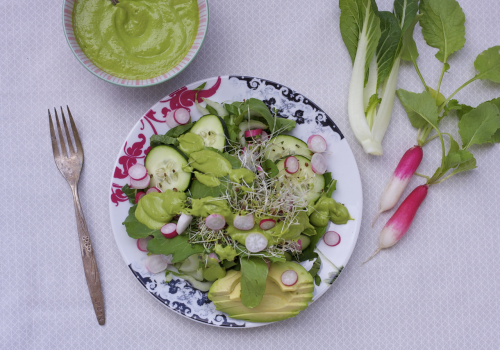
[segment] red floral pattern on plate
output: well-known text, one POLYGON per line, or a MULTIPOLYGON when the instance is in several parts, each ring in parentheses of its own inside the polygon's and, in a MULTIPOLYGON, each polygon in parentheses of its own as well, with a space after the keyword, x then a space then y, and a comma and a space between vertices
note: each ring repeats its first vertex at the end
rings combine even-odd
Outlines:
POLYGON ((111 196, 111 200, 117 207, 120 202, 124 202, 128 200, 128 197, 121 191, 122 186, 121 186, 117 184, 113 183, 111 189, 112 193, 111 196))
MULTIPOLYGON (((145 121, 150 125, 155 136, 158 133, 153 123, 165 123, 167 113, 171 110, 190 107, 194 105, 194 101, 197 93, 198 104, 203 102, 202 98, 207 98, 213 96, 217 91, 222 83, 220 75, 213 86, 205 90, 188 90, 186 86, 179 89, 168 95, 167 99, 159 101, 165 103, 169 102, 169 107, 163 107, 161 111, 162 116, 156 116, 157 112, 151 109, 140 120, 141 124, 140 131, 145 130, 145 121)), ((147 137, 140 132, 138 135, 139 141, 135 142, 131 147, 127 147, 127 141, 124 146, 124 155, 119 158, 118 163, 120 165, 115 168, 114 175, 114 179, 124 179, 128 177, 128 169, 132 166, 136 164, 138 159, 144 159, 151 149, 149 145, 143 152, 147 137)), ((121 186, 113 182, 111 189, 111 200, 117 207, 120 202, 126 202, 128 199, 121 190, 121 186)))

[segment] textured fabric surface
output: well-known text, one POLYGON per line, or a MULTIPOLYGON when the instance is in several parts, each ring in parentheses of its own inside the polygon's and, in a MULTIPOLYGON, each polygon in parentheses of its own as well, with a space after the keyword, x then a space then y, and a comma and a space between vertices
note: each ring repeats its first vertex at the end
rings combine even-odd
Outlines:
MULTIPOLYGON (((114 86, 91 75, 73 56, 64 38, 61 23, 61 1, 0 1, 1 34, 0 39, 0 191, 4 195, 0 205, 0 349, 194 349, 204 347, 229 349, 500 349, 500 283, 497 271, 500 260, 499 247, 500 146, 474 147, 479 168, 432 188, 406 237, 396 246, 359 267, 377 246, 378 233, 390 215, 382 215, 374 228, 370 227, 383 188, 404 151, 415 143, 416 135, 396 98, 393 119, 385 137, 383 157, 366 156, 356 142, 347 122, 347 96, 352 64, 340 36, 338 1, 274 1, 262 0, 245 1, 211 0, 208 36, 196 59, 177 77, 159 86, 137 89, 114 86), (230 330, 204 326, 173 313, 150 296, 136 280, 122 260, 110 228, 108 208, 110 178, 118 149, 136 120, 162 97, 185 84, 207 77, 229 74, 243 74, 271 79, 291 87, 316 102, 338 124, 351 145, 360 169, 364 192, 364 216, 358 243, 349 264, 328 292, 296 318, 261 328, 246 330, 230 330), (49 137, 47 107, 70 105, 85 149, 85 163, 80 184, 81 199, 101 274, 107 320, 103 328, 97 324, 86 285, 79 251, 71 192, 54 164, 49 137)), ((444 79, 442 91, 447 95, 474 74, 473 60, 482 50, 500 43, 500 4, 494 0, 460 0, 466 16, 466 47, 450 58, 451 69, 444 79)), ((420 53, 419 64, 428 84, 435 87, 442 67, 434 57, 436 50, 426 47, 419 28, 415 36, 420 53)), ((456 96, 462 103, 475 104, 500 95, 500 85, 477 81, 456 96)), ((414 91, 421 90, 421 84, 411 65, 402 64, 398 86, 414 91)), ((429 174, 438 166, 439 150, 437 140, 428 145, 419 172, 429 174)), ((443 123, 443 128, 457 135, 454 116, 443 123)), ((380 9, 392 9, 392 1, 378 0, 380 9)), ((424 180, 414 177, 404 195, 424 180)))

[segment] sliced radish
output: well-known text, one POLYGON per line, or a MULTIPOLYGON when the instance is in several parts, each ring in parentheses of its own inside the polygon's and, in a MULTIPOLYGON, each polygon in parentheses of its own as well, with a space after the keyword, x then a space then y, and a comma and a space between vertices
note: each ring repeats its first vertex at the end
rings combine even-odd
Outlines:
POLYGON ((175 122, 181 125, 187 124, 190 120, 190 113, 188 109, 184 108, 179 108, 175 110, 173 116, 175 122))
POLYGON ((146 194, 152 193, 154 192, 161 193, 160 189, 159 189, 156 187, 153 187, 149 188, 146 192, 146 194))
POLYGON ((253 214, 248 214, 243 216, 239 215, 238 215, 234 218, 233 223, 234 227, 240 230, 246 231, 250 230, 254 227, 255 223, 254 217, 253 214))
POLYGON ((220 260, 216 253, 210 253, 208 256, 209 259, 213 259, 217 261, 218 262, 220 262, 220 260))
POLYGON ((276 221, 273 219, 264 219, 260 221, 259 225, 262 230, 268 230, 272 228, 276 225, 276 221))
POLYGON ((147 245, 149 241, 154 237, 151 236, 150 236, 143 238, 139 238, 137 241, 137 247, 139 250, 143 252, 147 252, 147 245))
POLYGON ((158 255, 151 255, 146 258, 145 262, 145 266, 147 270, 151 273, 158 273, 164 271, 171 262, 172 260, 172 255, 164 256, 166 255, 160 254, 158 255))
POLYGON ((244 132, 244 136, 247 138, 255 137, 256 136, 261 135, 263 130, 261 129, 255 129, 251 130, 248 130, 244 132))
POLYGON ((181 125, 175 121, 174 116, 175 111, 169 111, 166 116, 166 123, 169 128, 173 128, 179 125, 181 125))
POLYGON ((177 226, 177 230, 178 234, 180 234, 184 232, 190 224, 193 218, 193 216, 185 214, 182 213, 178 220, 177 226))
POLYGON ((269 140, 269 134, 267 132, 263 131, 262 130, 261 139, 262 141, 266 141, 269 140))
POLYGON ((137 204, 141 198, 145 195, 146 195, 146 193, 142 191, 138 191, 136 194, 135 198, 134 203, 137 204))
POLYGON ((160 231, 163 235, 164 237, 168 239, 176 237, 178 234, 176 230, 177 229, 177 225, 174 223, 168 223, 161 227, 160 231))
POLYGON ((311 161, 311 168, 314 173, 319 174, 323 174, 326 172, 327 168, 327 162, 325 157, 320 153, 316 153, 312 156, 311 161))
POLYGON ((131 178, 130 183, 130 187, 136 189, 144 189, 148 187, 150 183, 150 178, 151 177, 147 176, 143 179, 138 181, 131 178))
POLYGON ((255 253, 264 250, 267 246, 268 241, 266 237, 263 235, 259 233, 252 233, 248 234, 245 240, 245 245, 249 252, 255 253))
POLYGON ((290 156, 286 158, 284 163, 285 169, 287 173, 292 174, 296 173, 299 169, 299 162, 297 158, 293 156, 290 156))
POLYGON ((298 280, 298 276, 296 272, 293 270, 287 270, 283 272, 281 276, 281 282, 286 286, 292 286, 296 284, 298 280))
POLYGON ((322 136, 318 135, 312 135, 308 138, 307 143, 308 147, 312 152, 317 153, 325 152, 327 148, 327 144, 325 139, 322 136))
POLYGON ((341 237, 337 232, 333 231, 327 231, 323 237, 324 242, 329 246, 337 246, 341 241, 341 237))
POLYGON ((128 173, 131 179, 138 181, 143 180, 148 174, 147 170, 145 166, 140 164, 135 164, 129 168, 128 173))
POLYGON ((222 215, 218 214, 212 214, 207 217, 205 221, 206 225, 209 229, 214 230, 216 231, 221 229, 225 226, 226 222, 224 217, 222 215))

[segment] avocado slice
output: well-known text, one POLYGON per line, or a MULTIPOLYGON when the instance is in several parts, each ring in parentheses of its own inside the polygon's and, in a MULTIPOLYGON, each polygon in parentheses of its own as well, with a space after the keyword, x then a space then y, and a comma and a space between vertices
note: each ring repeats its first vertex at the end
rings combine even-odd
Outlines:
POLYGON ((314 287, 313 280, 311 276, 301 265, 290 262, 277 262, 271 264, 266 284, 265 293, 261 302, 256 308, 248 308, 243 305, 241 299, 241 272, 232 270, 228 271, 226 276, 214 282, 208 294, 209 299, 213 302, 217 310, 227 313, 232 318, 255 322, 270 322, 283 320, 297 315, 300 311, 305 309, 312 300, 314 287), (281 281, 281 274, 287 270, 294 270, 298 276, 298 280, 296 284, 292 286, 285 286, 281 281))

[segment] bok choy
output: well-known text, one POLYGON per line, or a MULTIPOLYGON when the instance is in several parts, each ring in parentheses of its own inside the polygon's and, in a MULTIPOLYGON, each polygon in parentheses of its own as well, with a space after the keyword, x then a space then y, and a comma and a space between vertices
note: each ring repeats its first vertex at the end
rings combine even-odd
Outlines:
POLYGON ((383 151, 381 143, 390 122, 396 89, 397 79, 403 46, 403 35, 413 22, 418 10, 418 0, 395 0, 393 12, 379 11, 374 0, 339 0, 339 6, 341 10, 340 27, 342 37, 353 63, 353 68, 349 90, 348 107, 349 120, 355 136, 367 154, 382 155, 383 151))

